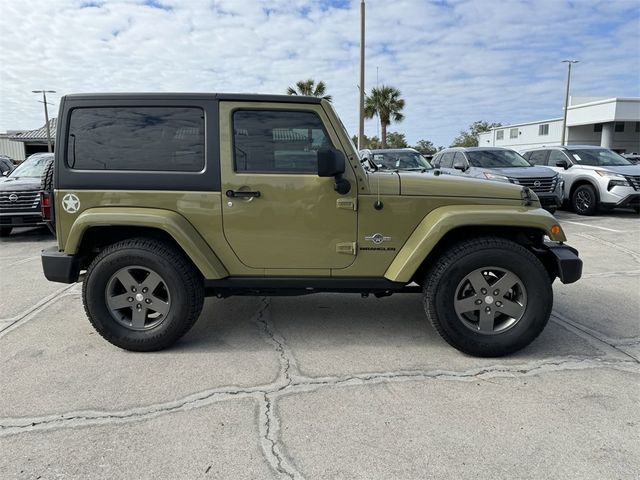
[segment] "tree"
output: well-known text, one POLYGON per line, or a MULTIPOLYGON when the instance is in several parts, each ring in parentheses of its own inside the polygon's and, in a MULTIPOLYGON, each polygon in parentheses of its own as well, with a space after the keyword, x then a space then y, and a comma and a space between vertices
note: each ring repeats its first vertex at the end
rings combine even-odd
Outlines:
MULTIPOLYGON (((370 137, 370 138, 365 135, 364 138, 364 144, 362 148, 373 149, 378 149, 382 148, 381 146, 380 139, 376 136, 370 137)), ((354 145, 357 145, 357 141, 358 139, 356 134, 352 138, 354 145)))
POLYGON ((387 135, 387 144, 388 148, 405 148, 409 146, 406 140, 405 134, 397 132, 389 132, 387 135))
POLYGON ((301 95, 319 97, 329 101, 333 100, 331 95, 326 95, 326 84, 322 81, 320 81, 316 84, 314 79, 309 79, 305 81, 298 81, 294 87, 290 86, 287 90, 287 95, 301 95))
POLYGON ((420 152, 421 154, 426 155, 432 155, 436 153, 444 147, 436 147, 431 141, 422 139, 424 140, 418 140, 417 144, 413 148, 420 152))
POLYGON ((376 115, 379 115, 381 130, 381 144, 382 148, 387 148, 387 128, 391 123, 391 121, 400 122, 404 119, 404 115, 401 113, 405 105, 405 101, 401 97, 401 92, 396 88, 382 84, 380 87, 374 87, 371 91, 371 95, 366 96, 364 112, 366 118, 372 118, 376 115))
POLYGON ((459 135, 454 139, 451 145, 453 147, 473 147, 478 146, 478 140, 479 134, 489 131, 493 128, 502 126, 502 123, 489 123, 485 121, 475 121, 470 126, 468 130, 461 130, 459 135))

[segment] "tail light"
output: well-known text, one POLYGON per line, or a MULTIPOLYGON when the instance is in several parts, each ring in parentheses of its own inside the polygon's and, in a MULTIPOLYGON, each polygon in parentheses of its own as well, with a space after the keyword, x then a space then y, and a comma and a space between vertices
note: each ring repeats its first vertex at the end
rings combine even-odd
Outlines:
POLYGON ((48 221, 52 220, 52 196, 50 193, 42 192, 41 191, 40 196, 41 213, 43 220, 48 221))

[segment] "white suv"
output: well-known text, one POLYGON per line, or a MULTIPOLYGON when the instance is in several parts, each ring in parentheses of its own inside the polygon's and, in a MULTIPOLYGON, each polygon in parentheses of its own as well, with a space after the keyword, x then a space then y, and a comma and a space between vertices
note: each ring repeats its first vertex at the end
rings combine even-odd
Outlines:
POLYGON ((599 208, 628 207, 640 212, 640 165, 635 165, 613 151, 600 147, 572 145, 543 147, 522 152, 523 156, 532 164, 550 167, 561 174, 564 180, 565 196, 575 212, 581 215, 593 215, 599 208))

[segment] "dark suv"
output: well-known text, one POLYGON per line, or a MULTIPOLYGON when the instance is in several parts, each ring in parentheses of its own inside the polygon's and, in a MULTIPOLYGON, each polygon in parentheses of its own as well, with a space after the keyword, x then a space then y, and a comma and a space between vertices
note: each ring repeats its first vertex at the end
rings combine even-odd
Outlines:
POLYGON ((40 203, 41 178, 47 166, 53 161, 54 155, 50 153, 38 153, 32 155, 8 175, 4 181, 0 182, 0 236, 8 236, 14 227, 22 227, 43 225, 40 203))
POLYGON ((494 147, 468 147, 466 148, 451 148, 441 151, 433 158, 432 163, 436 168, 440 168, 442 172, 489 180, 507 182, 528 187, 536 193, 543 207, 553 214, 563 201, 563 182, 560 176, 549 168, 533 166, 524 158, 516 152, 510 149, 494 147))

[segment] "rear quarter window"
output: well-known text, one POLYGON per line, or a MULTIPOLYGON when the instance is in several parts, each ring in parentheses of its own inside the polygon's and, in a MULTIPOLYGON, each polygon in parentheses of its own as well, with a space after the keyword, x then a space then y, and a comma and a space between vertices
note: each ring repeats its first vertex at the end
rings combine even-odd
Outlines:
POLYGON ((157 107, 111 107, 77 108, 71 110, 69 122, 66 161, 68 167, 77 170, 112 170, 198 172, 203 170, 205 165, 205 130, 204 111, 196 107, 157 107))

